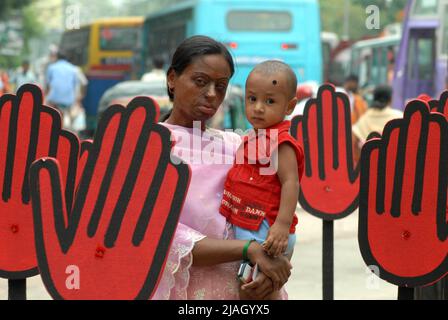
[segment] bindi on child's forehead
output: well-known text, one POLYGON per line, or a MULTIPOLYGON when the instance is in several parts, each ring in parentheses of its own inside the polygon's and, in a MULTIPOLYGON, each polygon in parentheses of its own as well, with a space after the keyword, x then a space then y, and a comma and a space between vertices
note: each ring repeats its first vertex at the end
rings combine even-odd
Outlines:
POLYGON ((272 82, 272 83, 275 87, 278 83, 278 81, 274 79, 272 82))

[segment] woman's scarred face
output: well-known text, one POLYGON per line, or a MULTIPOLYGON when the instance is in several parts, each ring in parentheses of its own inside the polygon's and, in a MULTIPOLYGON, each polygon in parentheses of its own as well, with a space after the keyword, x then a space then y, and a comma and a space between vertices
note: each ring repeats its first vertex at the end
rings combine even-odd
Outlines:
POLYGON ((231 70, 227 61, 221 54, 213 54, 195 58, 182 74, 178 75, 172 70, 168 76, 168 84, 174 95, 174 99, 173 103, 177 113, 180 113, 186 120, 193 121, 204 121, 210 118, 214 115, 224 99, 229 81, 231 76, 231 70))

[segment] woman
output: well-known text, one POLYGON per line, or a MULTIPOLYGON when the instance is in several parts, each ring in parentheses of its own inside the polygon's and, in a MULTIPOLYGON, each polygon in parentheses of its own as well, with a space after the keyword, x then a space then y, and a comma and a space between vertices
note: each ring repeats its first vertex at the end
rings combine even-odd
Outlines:
POLYGON ((218 211, 221 202, 224 180, 233 162, 234 155, 241 141, 237 134, 206 128, 205 122, 213 116, 224 99, 229 81, 234 72, 233 60, 227 49, 221 44, 210 38, 202 36, 194 36, 181 43, 174 54, 171 65, 167 73, 168 94, 173 103, 173 109, 163 124, 170 129, 176 142, 173 153, 190 165, 192 175, 189 189, 169 254, 166 266, 153 299, 238 299, 239 283, 237 279, 237 269, 244 255, 253 263, 257 263, 263 272, 258 278, 244 288, 251 297, 261 299, 285 284, 290 274, 291 265, 286 258, 275 259, 268 257, 258 243, 239 240, 233 240, 233 232, 223 216, 218 211), (209 160, 211 149, 214 161, 209 160), (198 129, 193 128, 194 123, 199 125, 198 129), (192 141, 199 138, 199 144, 192 141))

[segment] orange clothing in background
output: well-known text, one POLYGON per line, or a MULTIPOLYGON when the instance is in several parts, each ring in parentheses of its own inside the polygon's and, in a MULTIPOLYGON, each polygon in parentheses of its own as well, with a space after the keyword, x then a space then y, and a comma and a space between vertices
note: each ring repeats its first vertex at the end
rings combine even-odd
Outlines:
POLYGON ((359 95, 354 93, 353 98, 353 105, 351 115, 351 123, 354 124, 358 121, 361 116, 366 112, 368 106, 366 101, 359 95))
POLYGON ((7 73, 6 72, 2 72, 0 75, 0 81, 1 81, 3 85, 1 87, 0 91, 0 95, 6 94, 7 93, 11 93, 11 90, 9 81, 9 77, 7 73))

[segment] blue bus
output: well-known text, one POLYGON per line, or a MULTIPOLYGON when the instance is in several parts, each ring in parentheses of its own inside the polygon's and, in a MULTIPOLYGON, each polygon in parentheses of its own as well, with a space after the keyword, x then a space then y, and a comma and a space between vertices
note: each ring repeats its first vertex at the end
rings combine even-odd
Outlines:
POLYGON ((196 0, 183 2, 150 15, 145 20, 143 29, 142 58, 140 64, 140 74, 151 68, 152 58, 156 56, 164 59, 167 64, 176 48, 182 40, 193 35, 207 35, 226 44, 232 53, 236 64, 236 71, 231 83, 243 87, 250 71, 256 64, 269 59, 275 59, 280 60, 290 65, 296 73, 299 82, 310 81, 322 82, 322 56, 320 34, 320 19, 319 4, 317 0, 196 0))

